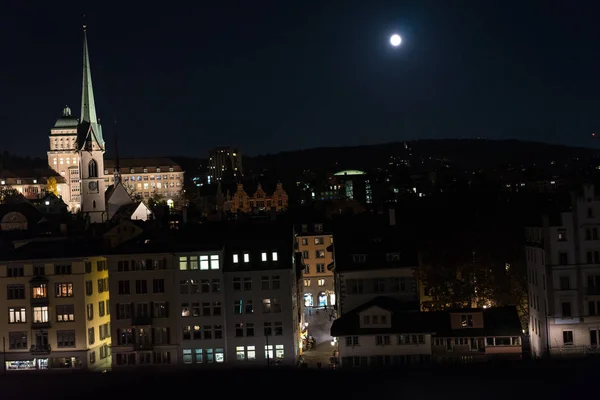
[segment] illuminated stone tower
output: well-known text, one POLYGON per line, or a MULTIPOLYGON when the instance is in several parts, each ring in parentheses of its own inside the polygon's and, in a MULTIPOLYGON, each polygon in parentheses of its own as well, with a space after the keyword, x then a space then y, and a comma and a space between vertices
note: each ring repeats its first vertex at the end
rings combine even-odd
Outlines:
POLYGON ((86 26, 84 25, 83 79, 82 86, 82 99, 80 120, 77 129, 77 151, 80 164, 81 196, 81 212, 93 223, 106 221, 105 199, 104 164, 105 143, 103 138, 101 126, 97 117, 92 82, 86 31, 86 26))

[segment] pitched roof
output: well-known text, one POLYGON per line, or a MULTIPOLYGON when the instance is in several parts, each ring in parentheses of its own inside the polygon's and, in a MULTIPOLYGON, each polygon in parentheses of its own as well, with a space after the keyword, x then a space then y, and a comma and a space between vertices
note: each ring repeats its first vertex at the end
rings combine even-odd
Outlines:
POLYGON ((30 242, 10 252, 4 253, 0 257, 1 261, 31 260, 40 259, 77 258, 83 257, 103 255, 107 250, 106 244, 103 238, 71 238, 65 239, 61 238, 57 240, 35 241, 30 242))
POLYGON ((406 304, 388 297, 380 296, 352 310, 335 320, 331 328, 331 336, 388 334, 415 333, 432 333, 439 337, 475 337, 498 336, 521 336, 523 331, 516 307, 512 306, 483 309, 462 309, 434 312, 416 312, 406 311, 406 304), (386 328, 361 328, 359 316, 361 312, 372 307, 378 307, 391 312, 391 326, 386 328), (451 329, 451 313, 481 312, 483 316, 483 328, 471 328, 451 329))
MULTIPOLYGON (((151 172, 156 172, 156 168, 174 168, 174 171, 180 172, 182 169, 180 165, 171 159, 162 157, 163 158, 131 158, 119 159, 119 167, 120 171, 128 174, 130 169, 147 169, 151 172)), ((104 165, 105 169, 114 169, 116 164, 115 160, 105 160, 104 165)), ((167 170, 160 172, 170 172, 167 170)))

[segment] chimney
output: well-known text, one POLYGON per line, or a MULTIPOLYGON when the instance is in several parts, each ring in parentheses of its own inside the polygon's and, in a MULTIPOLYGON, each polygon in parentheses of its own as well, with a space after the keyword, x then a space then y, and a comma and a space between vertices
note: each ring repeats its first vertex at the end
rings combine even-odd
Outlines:
POLYGON ((390 226, 394 226, 396 225, 396 221, 395 210, 394 208, 390 208, 389 211, 389 222, 390 226))

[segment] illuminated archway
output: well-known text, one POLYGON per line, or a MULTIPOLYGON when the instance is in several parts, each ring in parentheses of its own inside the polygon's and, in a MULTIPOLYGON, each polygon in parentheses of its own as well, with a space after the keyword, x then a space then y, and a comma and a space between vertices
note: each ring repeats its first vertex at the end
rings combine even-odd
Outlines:
POLYGON ((325 292, 319 292, 318 297, 318 307, 326 307, 327 305, 327 296, 325 292))
POLYGON ((314 304, 313 297, 312 293, 305 293, 304 296, 304 306, 307 307, 313 307, 314 304))

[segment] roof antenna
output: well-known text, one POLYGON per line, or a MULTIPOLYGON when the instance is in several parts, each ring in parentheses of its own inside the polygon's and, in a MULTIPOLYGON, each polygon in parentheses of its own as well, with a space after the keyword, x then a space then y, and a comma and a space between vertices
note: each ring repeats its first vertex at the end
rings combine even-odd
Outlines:
POLYGON ((120 181, 121 176, 120 173, 120 162, 119 157, 118 142, 117 125, 116 116, 114 122, 114 126, 115 138, 114 136, 115 144, 115 153, 114 174, 114 185, 116 186, 120 181))

